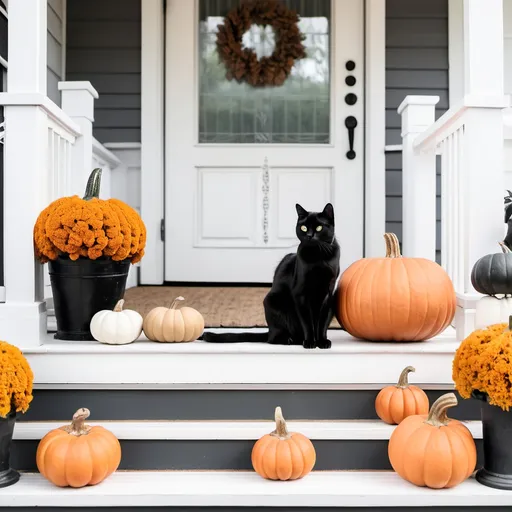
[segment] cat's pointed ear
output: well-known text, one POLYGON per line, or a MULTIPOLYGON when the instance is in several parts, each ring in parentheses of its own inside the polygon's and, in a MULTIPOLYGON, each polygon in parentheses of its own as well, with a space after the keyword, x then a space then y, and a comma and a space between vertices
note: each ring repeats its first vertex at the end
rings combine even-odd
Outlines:
POLYGON ((332 204, 331 203, 327 203, 322 212, 322 215, 330 221, 333 222, 334 220, 334 209, 332 204))
POLYGON ((301 205, 297 203, 296 206, 296 210, 299 218, 303 217, 307 217, 308 213, 301 205))

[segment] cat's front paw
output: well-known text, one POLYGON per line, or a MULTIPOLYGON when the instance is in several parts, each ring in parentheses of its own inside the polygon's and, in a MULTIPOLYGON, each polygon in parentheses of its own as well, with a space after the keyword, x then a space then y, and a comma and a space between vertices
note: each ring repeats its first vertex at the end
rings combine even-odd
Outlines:
POLYGON ((316 344, 315 340, 304 340, 303 343, 303 348, 308 349, 312 349, 316 348, 316 344))
POLYGON ((331 348, 332 344, 330 340, 326 338, 324 339, 318 340, 317 345, 318 348, 321 349, 327 349, 331 348))

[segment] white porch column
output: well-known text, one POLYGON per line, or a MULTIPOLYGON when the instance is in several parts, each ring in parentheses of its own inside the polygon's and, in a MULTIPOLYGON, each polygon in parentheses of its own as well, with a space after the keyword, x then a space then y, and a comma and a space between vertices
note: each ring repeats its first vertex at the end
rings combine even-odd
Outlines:
POLYGON ((436 157, 434 151, 424 152, 419 152, 415 150, 413 145, 416 138, 435 122, 435 106, 439 100, 439 96, 407 96, 399 107, 398 112, 402 117, 402 181, 403 185, 402 198, 402 251, 404 256, 413 257, 422 257, 435 261, 436 251, 436 157))
POLYGON ((462 339, 474 329, 474 309, 476 301, 482 296, 477 294, 471 284, 470 273, 475 262, 483 255, 498 252, 497 241, 503 238, 504 193, 503 110, 508 104, 504 91, 503 48, 503 0, 482 1, 478 0, 464 0, 464 66, 465 104, 469 107, 465 115, 465 172, 467 176, 465 197, 466 211, 464 242, 465 281, 463 290, 457 290, 458 302, 456 317, 457 338, 462 339))
POLYGON ((43 300, 43 266, 34 260, 33 239, 33 225, 40 211, 46 206, 48 137, 47 132, 47 115, 40 107, 46 95, 47 64, 46 55, 47 21, 47 0, 16 0, 9 3, 8 59, 9 64, 7 93, 0 94, 0 104, 5 105, 4 201, 4 238, 3 243, 6 302, 0 305, 0 338, 22 348, 39 345, 46 332, 46 308, 43 300))
POLYGON ((98 98, 98 93, 89 81, 83 81, 79 82, 60 82, 58 85, 62 95, 61 100, 63 111, 69 116, 80 126, 81 136, 76 141, 72 149, 71 162, 72 173, 70 187, 70 194, 83 194, 89 175, 92 170, 93 138, 94 106, 94 100, 98 98))

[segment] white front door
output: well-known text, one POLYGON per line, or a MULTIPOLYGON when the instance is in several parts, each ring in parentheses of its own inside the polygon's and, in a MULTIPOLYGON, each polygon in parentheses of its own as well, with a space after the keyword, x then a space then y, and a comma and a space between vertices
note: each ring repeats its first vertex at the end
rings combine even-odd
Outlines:
MULTIPOLYGON (((285 0, 286 5, 298 11, 307 57, 296 62, 291 75, 282 86, 259 88, 227 80, 224 66, 218 60, 216 49, 216 30, 228 11, 239 4, 238 0, 168 0, 166 16, 166 78, 165 277, 166 281, 264 283, 271 282, 276 265, 283 256, 297 247, 295 203, 311 211, 321 211, 327 202, 332 202, 335 210, 337 236, 341 246, 341 264, 343 268, 363 256, 364 138, 364 0, 285 0), (349 133, 353 133, 353 147, 350 155, 349 133), (352 131, 346 127, 355 121, 357 125, 352 131)), ((259 56, 273 52, 272 30, 254 26, 244 37, 244 44, 253 48, 259 56)))

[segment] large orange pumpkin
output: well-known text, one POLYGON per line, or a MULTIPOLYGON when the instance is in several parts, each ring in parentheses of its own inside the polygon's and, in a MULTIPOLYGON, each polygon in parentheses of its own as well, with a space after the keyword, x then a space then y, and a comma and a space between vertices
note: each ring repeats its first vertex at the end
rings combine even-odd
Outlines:
POLYGON ((81 408, 74 415, 71 425, 64 426, 51 431, 43 437, 38 446, 36 457, 36 461, 39 472, 52 483, 60 487, 73 487, 77 488, 100 483, 117 469, 121 460, 121 449, 119 441, 110 431, 100 426, 91 427, 84 423, 90 413, 88 409, 81 408))
POLYGON ((395 429, 391 436, 388 447, 389 460, 394 470, 404 479, 418 486, 428 487, 436 489, 454 487, 468 478, 474 471, 476 464, 476 445, 468 428, 459 421, 447 418, 447 408, 457 405, 457 399, 454 393, 447 393, 439 398, 432 406, 428 415, 415 415, 405 418, 395 429))
POLYGON ((375 402, 376 412, 380 419, 389 424, 398 424, 402 422, 404 418, 416 414, 424 414, 428 413, 429 407, 429 399, 425 392, 417 386, 408 383, 408 374, 415 371, 414 367, 408 365, 401 373, 398 382, 395 386, 387 386, 380 391, 377 396, 375 402))
POLYGON ((453 319, 456 308, 456 299, 454 287, 447 273, 435 262, 422 258, 401 257, 398 239, 393 233, 385 233, 386 250, 386 258, 363 258, 347 268, 340 279, 337 309, 337 318, 346 330, 355 337, 375 341, 420 341, 434 337, 448 327, 453 319))
POLYGON ((253 448, 251 457, 254 470, 264 478, 274 480, 295 480, 306 476, 314 467, 316 460, 316 453, 312 442, 301 433, 289 433, 280 407, 276 407, 275 413, 276 429, 269 434, 265 435, 256 442, 253 448))

